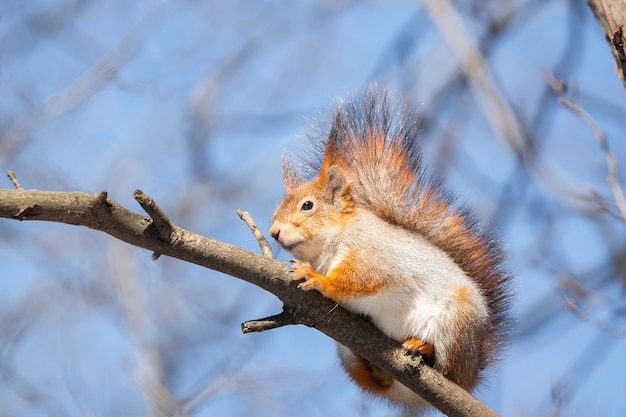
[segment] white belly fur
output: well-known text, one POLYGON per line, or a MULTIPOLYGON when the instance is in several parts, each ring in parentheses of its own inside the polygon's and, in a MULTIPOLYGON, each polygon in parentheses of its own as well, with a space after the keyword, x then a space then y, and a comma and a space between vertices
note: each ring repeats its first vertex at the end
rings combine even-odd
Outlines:
POLYGON ((434 345, 436 354, 436 362, 445 363, 445 356, 459 318, 459 300, 455 297, 462 288, 469 299, 476 325, 486 321, 488 315, 486 303, 475 282, 444 252, 421 237, 400 228, 393 235, 389 234, 389 224, 384 225, 385 234, 379 232, 372 225, 383 220, 368 218, 363 233, 366 237, 360 242, 375 242, 367 251, 368 261, 380 265, 392 265, 386 272, 390 275, 386 278, 397 284, 377 294, 353 299, 343 303, 345 307, 356 313, 367 315, 380 330, 393 339, 402 342, 411 337, 417 337, 434 345))

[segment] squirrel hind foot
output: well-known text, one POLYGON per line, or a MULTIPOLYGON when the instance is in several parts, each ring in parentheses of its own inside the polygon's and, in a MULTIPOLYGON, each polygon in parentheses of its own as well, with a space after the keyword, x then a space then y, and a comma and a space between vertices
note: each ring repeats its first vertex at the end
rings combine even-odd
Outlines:
POLYGON ((407 355, 414 355, 418 354, 432 367, 435 361, 435 350, 434 345, 416 337, 412 337, 405 340, 402 346, 403 349, 407 355))

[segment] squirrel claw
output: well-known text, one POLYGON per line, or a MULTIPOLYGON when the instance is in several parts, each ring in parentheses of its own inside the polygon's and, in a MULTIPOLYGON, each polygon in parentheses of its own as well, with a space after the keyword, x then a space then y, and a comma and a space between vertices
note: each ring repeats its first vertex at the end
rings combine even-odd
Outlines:
POLYGON ((314 271, 310 263, 299 260, 289 261, 292 263, 291 272, 294 280, 305 279, 309 279, 314 271))
POLYGON ((318 281, 314 279, 313 279, 305 281, 299 284, 297 288, 302 290, 303 291, 308 291, 316 289, 318 289, 318 281))
POLYGON ((319 280, 315 277, 317 275, 312 266, 309 262, 298 260, 293 260, 291 269, 292 279, 295 280, 306 279, 298 285, 298 288, 304 291, 316 290, 320 290, 321 286, 319 280))
POLYGON ((434 364, 435 356, 435 349, 433 344, 426 342, 419 338, 415 337, 407 338, 402 345, 402 347, 406 355, 414 355, 419 354, 426 362, 432 366, 434 364))

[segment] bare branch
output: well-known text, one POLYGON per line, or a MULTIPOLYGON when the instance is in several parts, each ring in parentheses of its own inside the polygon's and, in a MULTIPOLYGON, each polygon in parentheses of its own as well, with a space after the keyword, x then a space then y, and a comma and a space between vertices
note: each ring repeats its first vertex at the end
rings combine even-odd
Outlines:
POLYGON ((160 239, 161 239, 166 243, 170 243, 172 238, 173 227, 169 219, 165 213, 149 195, 145 194, 140 190, 136 190, 133 195, 135 199, 151 218, 160 239))
POLYGON ((616 73, 621 82, 626 84, 626 52, 624 48, 623 28, 626 23, 626 15, 623 10, 626 10, 626 0, 587 0, 588 3, 603 29, 613 55, 616 61, 616 73))
POLYGON ((217 241, 172 225, 172 233, 177 237, 168 243, 162 240, 154 223, 109 199, 103 201, 102 194, 88 194, 77 192, 48 192, 36 190, 18 190, 0 189, 0 217, 22 220, 51 221, 83 226, 102 231, 127 243, 225 273, 245 280, 274 294, 283 301, 294 321, 315 328, 342 344, 352 349, 377 366, 388 371, 391 376, 414 391, 427 401, 449 416, 497 416, 494 412, 467 392, 425 364, 420 357, 406 356, 400 344, 384 335, 364 318, 354 315, 318 293, 299 291, 293 283, 287 266, 280 262, 227 243, 217 241))
POLYGON ((594 305, 597 307, 602 307, 608 311, 611 311, 611 316, 620 318, 623 317, 622 311, 624 306, 615 302, 600 292, 587 288, 582 285, 572 276, 565 274, 560 274, 559 284, 562 290, 561 296, 564 306, 582 320, 611 335, 617 338, 621 338, 626 336, 626 326, 620 326, 613 324, 607 319, 597 317, 597 311, 594 315, 593 311, 588 309, 583 306, 583 302, 594 305))
POLYGON ((294 316, 287 311, 284 311, 278 314, 263 319, 248 321, 241 324, 243 334, 257 332, 261 332, 273 329, 287 325, 301 324, 294 320, 294 316))
POLYGON ((580 103, 567 94, 568 89, 566 83, 561 80, 557 80, 552 73, 546 73, 546 79, 548 83, 559 96, 560 103, 578 117, 587 125, 598 142, 606 160, 608 171, 608 176, 607 181, 611 190, 620 213, 623 220, 626 220, 626 200, 618 179, 618 169, 617 160, 609 145, 606 134, 585 110, 580 103))
POLYGON ((151 415, 157 417, 165 417, 173 415, 178 405, 174 396, 164 383, 163 366, 162 359, 159 351, 155 346, 153 333, 147 306, 147 297, 132 258, 126 249, 122 249, 120 244, 112 248, 110 255, 112 259, 113 271, 113 279, 134 347, 136 362, 134 374, 138 384, 142 391, 151 415))
POLYGON ((539 159, 528 131, 499 87, 479 46, 450 0, 423 0, 424 6, 449 48, 459 61, 463 73, 468 82, 471 92, 495 135, 514 152, 518 160, 523 163, 553 195, 565 204, 575 209, 586 211, 598 209, 598 196, 588 191, 590 187, 577 183, 547 162, 539 159))
POLYGON ((613 325, 605 320, 598 319, 580 305, 574 298, 564 295, 562 297, 564 305, 566 308, 577 316, 582 320, 587 322, 597 328, 615 337, 620 338, 626 336, 626 327, 621 327, 613 325))
POLYGON ((469 84, 475 99, 488 123, 496 135, 513 149, 518 159, 523 160, 528 153, 532 153, 532 144, 529 140, 524 128, 508 101, 498 87, 487 62, 480 50, 478 44, 467 28, 457 11, 449 0, 424 0, 424 6, 432 20, 437 26, 448 47, 452 50, 459 61, 463 72, 469 84))
POLYGON ((257 226, 252 217, 248 212, 238 208, 237 213, 242 220, 247 224, 255 237, 261 249, 263 255, 267 257, 274 258, 272 250, 267 240, 262 233, 259 227, 257 226))
POLYGON ((120 69, 135 53, 141 46, 149 31, 160 23, 163 18, 168 16, 173 6, 166 3, 165 5, 156 7, 132 30, 124 37, 116 47, 102 57, 91 67, 64 88, 42 101, 15 122, 0 138, 0 164, 9 160, 16 154, 32 136, 33 132, 42 124, 58 117, 77 107, 95 94, 105 85, 114 78, 120 69))

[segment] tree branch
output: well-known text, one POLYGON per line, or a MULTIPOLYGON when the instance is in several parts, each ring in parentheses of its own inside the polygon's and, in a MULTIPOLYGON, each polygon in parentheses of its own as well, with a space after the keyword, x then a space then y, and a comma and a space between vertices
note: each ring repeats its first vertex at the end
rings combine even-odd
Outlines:
POLYGON ((626 52, 624 46, 624 39, 623 34, 626 23, 626 0, 586 0, 601 25, 612 53, 616 61, 616 72, 619 79, 626 85, 626 52))
MULTIPOLYGON (((386 371, 440 410, 450 416, 497 416, 493 411, 462 389, 425 364, 420 358, 406 356, 398 343, 385 336, 364 318, 354 315, 318 293, 300 291, 290 278, 289 269, 286 265, 267 256, 262 256, 236 246, 199 235, 168 223, 169 239, 162 237, 164 214, 149 197, 141 193, 143 201, 150 201, 148 212, 157 217, 157 221, 134 213, 108 198, 106 191, 96 194, 15 189, 0 189, 0 217, 22 220, 50 221, 83 226, 104 232, 129 244, 212 269, 247 281, 272 293, 284 302, 284 313, 280 318, 315 328, 342 344, 355 350, 365 358, 386 371)), ((257 329, 272 328, 270 324, 260 324, 257 329)))
POLYGON ((553 91, 558 94, 560 104, 569 110, 581 120, 589 129, 598 142, 606 160, 608 175, 607 181, 622 219, 626 221, 626 200, 624 192, 619 183, 618 172, 618 164, 617 159, 610 146, 606 134, 586 111, 580 103, 574 98, 572 94, 568 94, 568 86, 564 81, 556 79, 553 74, 546 72, 546 79, 553 91))
POLYGON ((238 208, 237 213, 242 220, 246 223, 257 240, 263 255, 267 257, 273 258, 274 256, 270 245, 266 239, 263 235, 261 231, 252 218, 250 214, 246 211, 239 209, 238 208))
POLYGON ((280 313, 263 319, 253 320, 242 323, 241 327, 244 334, 254 332, 260 332, 288 325, 294 324, 298 324, 295 317, 291 313, 284 310, 280 313))

